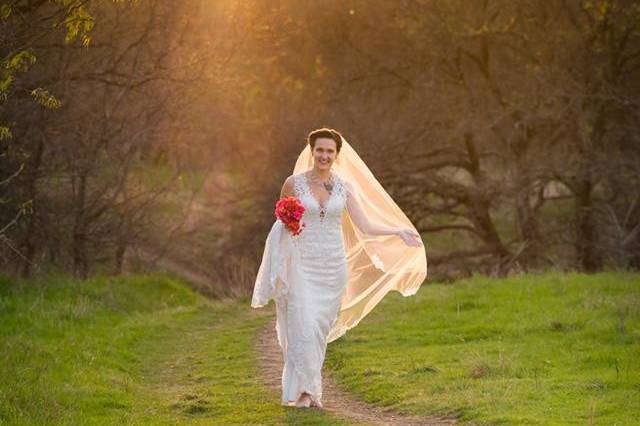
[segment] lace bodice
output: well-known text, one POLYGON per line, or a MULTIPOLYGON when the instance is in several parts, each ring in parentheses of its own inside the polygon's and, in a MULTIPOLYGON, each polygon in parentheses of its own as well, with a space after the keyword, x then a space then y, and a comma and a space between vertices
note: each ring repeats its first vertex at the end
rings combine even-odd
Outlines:
POLYGON ((305 208, 305 213, 302 220, 306 225, 305 231, 311 228, 322 228, 326 231, 333 230, 337 232, 341 230, 342 213, 345 207, 347 197, 343 180, 338 175, 334 173, 335 186, 323 206, 317 199, 310 188, 309 181, 305 173, 301 173, 294 176, 294 188, 295 194, 301 201, 305 208))
POLYGON ((302 255, 319 256, 344 256, 344 251, 342 237, 342 214, 346 204, 347 196, 344 182, 338 175, 334 173, 335 186, 323 206, 317 199, 311 189, 306 174, 301 173, 294 176, 294 188, 295 196, 299 198, 305 208, 302 220, 305 226, 301 233, 293 240, 302 255))

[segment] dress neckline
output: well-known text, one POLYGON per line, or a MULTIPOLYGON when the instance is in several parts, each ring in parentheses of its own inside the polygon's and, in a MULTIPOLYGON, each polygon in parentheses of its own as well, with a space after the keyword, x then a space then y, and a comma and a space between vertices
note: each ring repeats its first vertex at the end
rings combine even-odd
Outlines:
POLYGON ((330 191, 327 199, 323 205, 316 197, 314 193, 309 184, 309 180, 307 174, 308 170, 302 173, 304 181, 310 196, 316 203, 321 210, 325 210, 327 205, 328 205, 336 191, 336 187, 338 184, 338 177, 336 173, 331 172, 332 177, 334 178, 335 184, 334 188, 330 191))

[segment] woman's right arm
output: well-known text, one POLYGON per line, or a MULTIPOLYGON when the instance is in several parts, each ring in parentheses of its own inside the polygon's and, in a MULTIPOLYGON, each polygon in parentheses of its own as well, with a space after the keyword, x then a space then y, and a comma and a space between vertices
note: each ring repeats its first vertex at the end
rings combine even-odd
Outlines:
POLYGON ((294 196, 293 177, 294 176, 289 176, 285 181, 282 187, 280 195, 280 198, 284 198, 290 196, 294 196))

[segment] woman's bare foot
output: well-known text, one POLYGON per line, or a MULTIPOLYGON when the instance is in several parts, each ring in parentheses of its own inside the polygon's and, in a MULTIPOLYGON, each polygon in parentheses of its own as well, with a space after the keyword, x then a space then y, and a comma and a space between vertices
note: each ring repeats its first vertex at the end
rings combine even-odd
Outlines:
POLYGON ((311 398, 311 401, 310 406, 312 407, 323 408, 323 405, 320 400, 314 399, 316 398, 311 398))
POLYGON ((312 402, 310 395, 307 393, 302 393, 298 400, 296 402, 296 407, 302 407, 307 408, 311 406, 311 402, 312 402))

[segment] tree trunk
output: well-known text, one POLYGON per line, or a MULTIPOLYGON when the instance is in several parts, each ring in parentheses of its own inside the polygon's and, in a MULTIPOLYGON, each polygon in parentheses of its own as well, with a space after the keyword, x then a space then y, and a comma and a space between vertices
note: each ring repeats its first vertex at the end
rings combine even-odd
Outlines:
POLYGON ((33 209, 33 213, 26 218, 26 228, 23 243, 25 257, 21 273, 23 277, 28 278, 31 276, 33 261, 36 251, 36 246, 34 234, 36 223, 36 218, 35 216, 39 214, 38 210, 39 206, 35 201, 37 194, 37 189, 36 184, 44 150, 44 135, 41 134, 36 145, 34 157, 29 166, 29 170, 26 197, 34 202, 33 209))
POLYGON ((602 266, 602 259, 596 247, 597 234, 593 214, 592 191, 593 185, 589 176, 585 173, 582 177, 581 183, 577 184, 575 213, 576 215, 576 250, 577 260, 582 269, 587 272, 595 272, 601 270, 602 266))
POLYGON ((517 193, 515 202, 518 232, 524 247, 518 258, 522 259, 524 267, 531 267, 535 268, 540 266, 542 262, 539 225, 529 199, 529 189, 532 186, 526 182, 518 186, 519 190, 517 193))
POLYGON ((85 213, 87 175, 87 171, 83 171, 79 177, 79 184, 77 190, 73 230, 72 237, 73 270, 76 277, 83 278, 88 277, 88 256, 86 250, 85 213))

